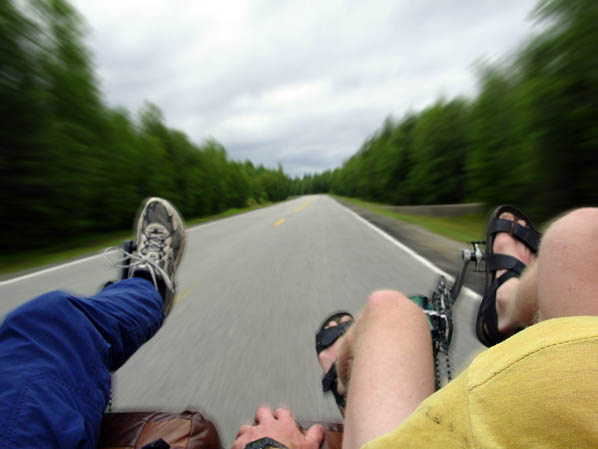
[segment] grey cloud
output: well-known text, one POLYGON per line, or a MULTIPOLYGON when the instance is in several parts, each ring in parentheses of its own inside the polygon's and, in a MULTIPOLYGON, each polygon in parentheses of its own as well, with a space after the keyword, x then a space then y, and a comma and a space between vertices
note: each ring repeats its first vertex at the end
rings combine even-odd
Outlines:
POLYGON ((223 8, 218 2, 127 2, 107 1, 104 9, 92 0, 76 0, 76 4, 95 30, 89 39, 97 54, 99 72, 109 101, 136 110, 146 98, 164 110, 168 125, 184 130, 197 143, 210 135, 224 144, 232 158, 246 159, 273 167, 279 160, 290 174, 331 169, 351 155, 388 115, 401 116, 406 110, 428 106, 441 94, 448 96, 473 93, 476 81, 471 66, 480 57, 496 58, 517 44, 532 28, 523 21, 535 2, 531 0, 481 0, 344 2, 240 1, 223 8), (314 86, 314 90, 305 91, 302 86, 314 86))

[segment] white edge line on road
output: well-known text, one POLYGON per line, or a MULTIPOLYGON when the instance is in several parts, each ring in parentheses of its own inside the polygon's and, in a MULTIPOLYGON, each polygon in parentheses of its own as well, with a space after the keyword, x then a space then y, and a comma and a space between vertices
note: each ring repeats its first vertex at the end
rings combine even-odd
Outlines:
MULTIPOLYGON (((447 273, 442 270, 437 266, 392 236, 360 216, 356 213, 340 203, 337 202, 341 207, 358 220, 365 224, 386 239, 401 249, 415 259, 439 275, 442 275, 454 281, 454 276, 447 273)), ((464 286, 461 291, 464 292, 473 299, 479 299, 480 295, 469 288, 464 286)))
POLYGON ((38 271, 10 279, 2 281, 0 281, 0 287, 16 282, 28 279, 33 277, 51 272, 63 268, 81 263, 84 263, 97 258, 103 257, 103 253, 100 253, 80 259, 54 266, 38 271))
MULTIPOLYGON (((0 282, 0 287, 28 279, 74 265, 87 262, 98 258, 103 257, 103 251, 102 253, 96 254, 72 261, 57 265, 44 269, 9 279, 0 282)), ((267 207, 258 209, 233 216, 209 222, 196 225, 186 229, 186 232, 194 231, 200 228, 204 228, 226 221, 237 219, 247 215, 267 209, 269 206, 267 207)), ((295 201, 294 199, 289 202, 295 201)))

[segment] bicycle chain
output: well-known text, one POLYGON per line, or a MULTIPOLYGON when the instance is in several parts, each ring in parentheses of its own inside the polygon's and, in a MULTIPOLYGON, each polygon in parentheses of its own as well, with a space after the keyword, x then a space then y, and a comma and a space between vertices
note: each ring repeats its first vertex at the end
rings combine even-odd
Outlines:
POLYGON ((442 275, 438 282, 436 289, 432 295, 432 301, 433 311, 425 311, 437 331, 433 334, 434 356, 435 386, 437 390, 441 387, 442 380, 442 376, 439 359, 439 353, 443 353, 445 358, 447 383, 452 380, 452 375, 449 354, 449 348, 452 335, 452 303, 446 280, 442 275))

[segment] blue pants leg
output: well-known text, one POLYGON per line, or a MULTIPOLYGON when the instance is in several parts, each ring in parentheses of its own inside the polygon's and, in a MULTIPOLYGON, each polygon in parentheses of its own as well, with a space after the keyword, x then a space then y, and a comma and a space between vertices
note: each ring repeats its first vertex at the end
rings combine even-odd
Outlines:
POLYGON ((0 328, 0 448, 61 448, 96 448, 102 414, 109 399, 111 381, 110 373, 118 369, 136 350, 156 333, 163 321, 162 298, 150 282, 144 279, 132 278, 113 284, 91 297, 76 297, 61 291, 47 293, 27 303, 8 314, 0 328))

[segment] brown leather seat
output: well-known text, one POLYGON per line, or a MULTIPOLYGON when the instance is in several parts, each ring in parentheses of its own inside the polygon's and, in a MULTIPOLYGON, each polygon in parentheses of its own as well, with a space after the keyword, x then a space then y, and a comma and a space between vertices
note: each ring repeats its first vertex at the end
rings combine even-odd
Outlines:
POLYGON ((213 423, 197 411, 186 411, 178 414, 155 412, 127 412, 105 413, 102 422, 98 449, 138 449, 159 439, 163 439, 174 449, 221 449, 222 445, 217 431, 213 423))
MULTIPOLYGON (((217 430, 213 423, 198 411, 188 411, 177 413, 152 412, 121 412, 105 413, 102 421, 98 449, 139 449, 157 440, 161 439, 170 445, 171 449, 223 449, 217 430)), ((326 439, 321 449, 340 449, 342 445, 343 425, 338 423, 318 422, 326 428, 326 439)), ((317 422, 303 421, 297 421, 298 426, 304 431, 317 422)))

